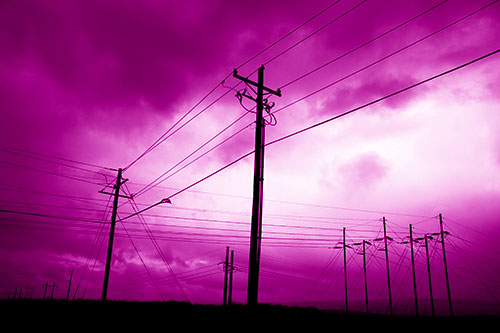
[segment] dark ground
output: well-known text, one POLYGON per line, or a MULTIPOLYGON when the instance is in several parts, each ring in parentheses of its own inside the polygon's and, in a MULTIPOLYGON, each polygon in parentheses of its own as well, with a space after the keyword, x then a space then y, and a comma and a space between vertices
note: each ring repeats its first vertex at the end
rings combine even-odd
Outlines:
POLYGON ((2 300, 0 314, 3 324, 10 328, 3 332, 30 328, 71 331, 76 329, 81 330, 110 330, 114 332, 121 329, 145 331, 177 332, 190 331, 202 329, 240 331, 254 330, 259 331, 281 331, 288 330, 312 332, 321 331, 364 332, 368 330, 405 332, 417 330, 444 330, 468 328, 491 330, 500 323, 500 317, 483 316, 469 317, 439 317, 435 318, 423 317, 408 317, 334 313, 313 308, 308 308, 262 305, 252 308, 241 305, 233 305, 228 307, 172 302, 76 301, 69 302, 56 300, 52 301, 32 300, 2 300))

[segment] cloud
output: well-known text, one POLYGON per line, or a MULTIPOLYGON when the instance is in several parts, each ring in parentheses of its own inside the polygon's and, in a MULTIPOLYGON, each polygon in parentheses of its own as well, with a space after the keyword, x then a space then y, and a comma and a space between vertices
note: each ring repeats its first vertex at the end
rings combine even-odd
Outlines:
POLYGON ((347 162, 338 167, 338 172, 345 183, 346 187, 360 188, 371 187, 385 178, 388 174, 390 169, 386 162, 376 153, 371 152, 362 154, 347 162))

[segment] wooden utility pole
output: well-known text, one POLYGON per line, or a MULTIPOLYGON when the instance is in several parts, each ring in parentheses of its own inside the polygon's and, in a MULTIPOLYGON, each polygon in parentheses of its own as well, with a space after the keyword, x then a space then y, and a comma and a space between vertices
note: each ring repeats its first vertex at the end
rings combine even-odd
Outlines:
POLYGON ((68 287, 66 300, 69 301, 69 297, 71 288, 72 280, 73 273, 73 269, 72 268, 70 275, 70 277, 68 287))
POLYGON ((392 316, 393 314, 392 299, 391 291, 390 276, 389 263, 388 250, 387 239, 388 239, 386 231, 386 219, 387 218, 383 217, 383 226, 384 234, 385 254, 386 256, 387 274, 388 289, 389 305, 390 315, 392 316))
POLYGON ((44 285, 44 291, 43 300, 47 299, 46 298, 47 291, 48 287, 48 283, 47 281, 44 285))
POLYGON ((53 300, 54 295, 54 291, 56 286, 55 282, 51 285, 49 286, 52 288, 51 293, 50 299, 53 300))
POLYGON ((348 313, 348 293, 347 278, 346 251, 346 242, 345 233, 346 229, 344 226, 343 231, 343 252, 344 266, 344 270, 345 298, 345 312, 348 313))
MULTIPOLYGON (((263 185, 264 163, 265 129, 265 120, 263 116, 264 104, 264 91, 277 96, 281 96, 280 90, 276 91, 264 86, 264 65, 258 69, 258 83, 237 74, 237 69, 234 70, 233 76, 249 85, 257 87, 257 96, 255 99, 247 95, 243 95, 255 101, 257 105, 256 110, 256 124, 255 147, 254 174, 252 211, 249 260, 248 283, 247 305, 256 305, 258 301, 258 285, 260 261, 261 236, 262 232, 262 217, 263 185)), ((270 107, 266 105, 266 108, 270 107)))
POLYGON ((229 258, 229 246, 227 246, 226 249, 226 255, 224 265, 223 264, 224 270, 224 282, 223 301, 223 305, 227 305, 228 286, 228 282, 229 258))
POLYGON ((448 297, 449 304, 450 316, 454 315, 453 311, 451 293, 449 281, 449 280, 446 257, 445 245, 444 236, 446 232, 444 231, 443 227, 443 223, 442 214, 439 214, 440 224, 440 230, 442 246, 443 253, 443 257, 445 273, 448 297))
POLYGON ((431 273, 429 256, 428 243, 428 239, 431 237, 426 234, 425 236, 424 234, 425 246, 426 252, 427 268, 428 272, 429 288, 430 297, 431 307, 431 311, 433 318, 435 315, 434 303, 433 296, 432 288, 431 273))
POLYGON ((231 305, 232 303, 232 291, 233 283, 234 259, 234 250, 231 250, 231 254, 230 265, 229 264, 230 270, 229 282, 228 297, 228 305, 231 305))
POLYGON ((131 197, 121 195, 119 194, 120 188, 128 179, 124 179, 122 182, 122 169, 120 168, 118 172, 116 185, 114 187, 115 191, 114 193, 110 193, 102 191, 98 191, 101 193, 110 195, 114 195, 114 201, 112 213, 112 218, 109 237, 107 256, 106 262, 104 279, 101 300, 104 301, 107 299, 107 294, 109 278, 112 256, 112 252, 114 237, 116 221, 118 202, 118 198, 121 197, 129 198, 131 197))
POLYGON ((414 243, 412 231, 412 226, 410 223, 409 227, 410 231, 410 239, 411 257, 412 267, 413 279, 414 295, 416 316, 418 317, 419 315, 418 306, 417 293, 416 278, 415 269, 414 254, 413 243, 414 243))
POLYGON ((367 283, 367 279, 366 260, 366 244, 371 245, 371 243, 365 240, 364 239, 362 244, 363 246, 363 261, 364 281, 365 295, 366 309, 366 313, 369 313, 368 291, 367 283))

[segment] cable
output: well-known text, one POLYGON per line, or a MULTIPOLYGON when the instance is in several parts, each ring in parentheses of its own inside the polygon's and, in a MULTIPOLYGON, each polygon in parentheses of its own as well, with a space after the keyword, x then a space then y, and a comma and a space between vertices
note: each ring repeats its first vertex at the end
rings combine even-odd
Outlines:
MULTIPOLYGON (((134 194, 134 198, 146 192, 165 181, 167 178, 159 182, 159 180, 174 169, 207 145, 227 130, 245 117, 249 113, 247 112, 240 116, 215 135, 205 142, 199 147, 187 156, 181 160, 154 180, 134 194), (155 185, 154 183, 158 181, 155 185)), ((190 162, 188 165, 192 164, 194 162, 190 162)), ((240 131, 236 132, 240 134, 240 131)), ((235 136, 231 136, 231 138, 233 137, 235 136)), ((222 142, 226 142, 226 140, 222 142)), ((220 146, 220 144, 216 146, 220 146)))
MULTIPOLYGON (((124 170, 128 169, 137 162, 163 142, 168 138, 167 136, 172 129, 176 126, 185 118, 207 98, 222 84, 220 83, 213 88, 204 96, 175 123, 165 132, 152 144, 140 155, 125 167, 124 170)), ((255 55, 251 57, 237 67, 240 68, 256 58, 257 57, 273 47, 283 40, 291 35, 308 23, 318 17, 339 2, 341 1, 338 0, 310 18, 303 23, 292 30, 259 52, 255 55)), ((184 126, 219 100, 229 92, 225 92, 223 95, 218 98, 211 104, 205 108, 199 113, 192 118, 186 123, 182 127, 184 126)), ((221 82, 223 83, 227 79, 234 73, 230 72, 221 82)), ((242 82, 238 82, 237 86, 242 82)))
POLYGON ((435 35, 472 16, 494 4, 500 0, 496 0, 458 19, 431 33, 424 36, 409 44, 361 68, 356 71, 341 78, 325 86, 314 91, 309 94, 294 101, 278 109, 273 112, 274 114, 300 102, 308 98, 349 78, 387 59, 417 44, 435 35))
POLYGON ((450 0, 445 0, 429 8, 415 16, 394 27, 375 37, 369 40, 333 59, 325 63, 302 75, 297 78, 286 83, 280 86, 281 90, 290 85, 299 81, 325 67, 345 57, 383 37, 395 31, 422 16, 437 8, 450 0))
MULTIPOLYGON (((307 127, 266 143, 264 146, 269 146, 287 139, 340 118, 370 106, 381 102, 392 97, 412 89, 436 79, 478 62, 494 55, 500 52, 500 48, 494 51, 484 55, 458 66, 418 82, 396 91, 350 110, 307 127)), ((167 198, 170 199, 182 193, 217 174, 242 160, 254 153, 254 150, 253 150, 227 164, 208 175, 186 187, 174 193, 167 198)), ((165 199, 164 199, 148 207, 137 213, 137 214, 152 208, 162 203, 165 199)), ((123 220, 136 215, 135 213, 122 219, 123 220)))
POLYGON ((300 40, 289 47, 270 59, 265 62, 264 65, 266 65, 270 63, 297 46, 303 42, 324 29, 330 25, 334 23, 340 19, 356 9, 362 5, 367 2, 367 0, 363 0, 350 9, 338 16, 321 27, 300 40))
MULTIPOLYGON (((289 134, 280 138, 269 142, 264 145, 267 146, 274 144, 302 133, 340 118, 385 100, 407 91, 441 77, 463 68, 494 55, 500 52, 500 48, 494 51, 474 59, 468 62, 423 80, 401 89, 355 108, 307 127, 295 132, 289 134)), ((495 2, 500 1, 496 0, 495 2)))
POLYGON ((84 179, 68 175, 62 174, 55 172, 39 169, 34 168, 27 166, 22 165, 15 163, 4 161, 0 161, 0 164, 3 164, 12 167, 27 169, 28 170, 37 172, 44 173, 61 177, 73 180, 75 180, 87 183, 94 185, 99 185, 99 183, 92 182, 84 179))
POLYGON ((319 12, 308 19, 306 21, 290 31, 274 42, 259 52, 255 55, 251 57, 244 62, 235 68, 239 69, 262 54, 266 51, 273 47, 283 40, 291 35, 297 31, 308 23, 312 21, 324 13, 335 5, 341 1, 337 0, 323 9, 319 12))
MULTIPOLYGON (((175 274, 169 262, 160 247, 151 231, 145 221, 143 216, 138 215, 144 229, 148 235, 149 238, 152 242, 160 257, 169 271, 177 286, 186 301, 189 302, 187 295, 177 279, 175 274)), ((137 211, 138 208, 133 198, 128 201, 136 213, 139 214, 137 211)), ((125 183, 125 188, 128 192, 128 186, 125 183)))
POLYGON ((108 170, 113 171, 118 171, 115 169, 95 164, 88 163, 66 158, 56 157, 56 156, 33 152, 17 148, 5 146, 6 145, 0 145, 1 149, 5 151, 22 153, 23 155, 28 154, 38 156, 47 157, 53 159, 74 163, 87 166, 99 168, 108 170))

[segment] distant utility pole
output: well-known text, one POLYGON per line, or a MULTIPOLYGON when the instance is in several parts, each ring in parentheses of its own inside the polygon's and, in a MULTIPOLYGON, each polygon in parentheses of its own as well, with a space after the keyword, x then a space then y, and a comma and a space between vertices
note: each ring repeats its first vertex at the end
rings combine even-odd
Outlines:
POLYGON ((265 105, 264 100, 264 91, 277 96, 281 96, 280 90, 273 90, 264 86, 264 65, 258 69, 258 83, 237 74, 237 69, 234 70, 233 76, 251 86, 257 87, 257 96, 255 99, 245 94, 244 96, 255 101, 257 105, 256 112, 255 158, 254 165, 254 173, 253 196, 250 245, 249 260, 248 284, 247 305, 256 305, 258 301, 258 285, 260 261, 261 236, 262 232, 262 212, 263 190, 264 158, 265 132, 265 120, 263 116, 264 107, 270 109, 270 105, 265 105))
POLYGON ((428 272, 429 288, 431 307, 431 311, 433 318, 435 315, 434 301, 433 297, 432 286, 431 273, 429 256, 428 243, 428 239, 431 239, 432 237, 427 235, 424 235, 426 253, 427 267, 428 272))
POLYGON ((228 305, 231 305, 232 303, 232 294, 233 280, 234 262, 234 250, 231 250, 231 254, 230 265, 229 264, 230 270, 229 284, 228 297, 228 305))
POLYGON ((50 299, 53 300, 54 298, 54 291, 56 286, 55 281, 51 286, 50 284, 51 290, 51 294, 50 299))
POLYGON ((226 249, 226 255, 224 265, 224 282, 223 301, 223 305, 227 305, 228 284, 229 256, 229 246, 227 246, 226 249))
POLYGON ((66 300, 69 301, 70 292, 71 288, 72 280, 73 272, 73 268, 71 271, 68 287, 66 300))
POLYGON ((128 196, 124 196, 119 194, 120 188, 128 179, 124 179, 122 182, 122 171, 121 167, 118 171, 117 181, 114 187, 116 193, 110 193, 102 191, 98 191, 101 193, 110 195, 114 195, 114 201, 112 214, 112 218, 109 237, 108 249, 105 270, 104 280, 101 300, 104 301, 107 299, 107 293, 109 278, 110 269, 112 257, 112 252, 117 213, 118 201, 118 197, 132 198, 128 196))
POLYGON ((454 315, 453 311, 451 293, 449 281, 448 271, 447 266, 446 255, 445 246, 444 235, 450 233, 445 232, 443 228, 443 223, 442 214, 439 214, 440 224, 440 230, 442 246, 443 253, 443 257, 445 273, 447 289, 448 297, 449 304, 450 316, 454 315))
POLYGON ((345 298, 345 312, 348 313, 348 292, 347 279, 347 275, 346 248, 346 239, 345 235, 346 229, 344 226, 343 231, 343 252, 344 266, 344 270, 345 298))
POLYGON ((366 313, 369 313, 368 291, 367 283, 367 279, 366 260, 366 244, 371 245, 371 243, 365 240, 364 239, 362 243, 363 247, 363 263, 364 279, 365 295, 366 309, 366 313))
POLYGON ((410 233, 410 239, 411 257, 412 267, 413 279, 414 295, 416 316, 418 317, 419 315, 418 306, 417 293, 416 278, 415 269, 414 254, 413 243, 414 243, 412 231, 412 226, 410 223, 409 227, 410 233))
POLYGON ((383 217, 383 226, 384 234, 385 254, 386 256, 387 274, 388 289, 389 305, 390 315, 392 316, 393 315, 392 298, 391 292, 390 277, 389 263, 388 250, 387 239, 388 239, 386 231, 386 219, 387 218, 383 217))
POLYGON ((44 291, 43 300, 47 299, 46 298, 47 291, 48 287, 48 282, 47 282, 43 285, 44 287, 44 291))

